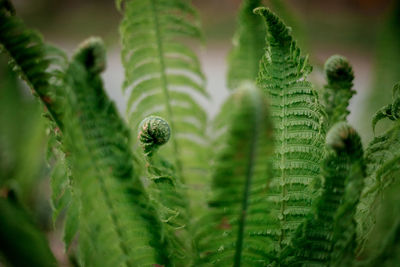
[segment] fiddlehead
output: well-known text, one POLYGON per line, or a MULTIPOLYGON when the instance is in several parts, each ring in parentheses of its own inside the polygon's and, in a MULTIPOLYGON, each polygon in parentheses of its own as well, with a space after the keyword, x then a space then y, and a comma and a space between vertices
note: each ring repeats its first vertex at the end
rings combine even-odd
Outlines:
POLYGON ((145 156, 151 156, 154 151, 158 149, 158 147, 167 143, 170 138, 171 130, 169 125, 163 118, 156 116, 151 116, 146 118, 140 123, 139 130, 139 134, 138 138, 144 150, 145 156))
POLYGON ((338 55, 332 55, 326 62, 324 68, 327 81, 327 85, 325 86, 324 97, 325 106, 328 119, 328 129, 334 124, 341 121, 346 121, 346 116, 350 113, 347 108, 348 108, 350 98, 356 93, 352 88, 353 84, 354 76, 352 67, 349 62, 345 57, 338 55))
POLYGON ((356 224, 354 219, 355 209, 357 205, 363 185, 364 171, 363 151, 360 138, 354 129, 346 123, 342 122, 337 124, 329 131, 326 139, 327 153, 323 161, 321 174, 323 175, 324 181, 320 195, 315 201, 312 210, 304 222, 298 228, 292 243, 283 252, 281 258, 283 266, 349 266, 349 263, 354 259, 356 224))
POLYGON ((130 133, 123 121, 120 117, 114 104, 109 99, 104 90, 100 74, 105 65, 104 44, 99 38, 91 38, 80 46, 75 53, 68 68, 65 79, 68 94, 65 114, 66 118, 63 144, 69 153, 68 159, 74 180, 73 186, 78 202, 79 220, 79 254, 81 262, 93 266, 147 266, 168 264, 166 253, 160 248, 165 245, 161 235, 161 223, 158 219, 156 211, 151 203, 141 181, 134 171, 130 141, 130 133))
POLYGON ((147 165, 148 191, 151 199, 154 203, 163 226, 162 233, 166 240, 166 250, 173 266, 190 266, 195 255, 192 243, 192 236, 190 233, 190 219, 188 207, 188 198, 186 189, 178 179, 176 171, 171 163, 156 153, 159 147, 167 143, 170 138, 171 132, 170 126, 163 118, 156 116, 151 116, 144 119, 140 124, 138 137, 146 157, 147 165))

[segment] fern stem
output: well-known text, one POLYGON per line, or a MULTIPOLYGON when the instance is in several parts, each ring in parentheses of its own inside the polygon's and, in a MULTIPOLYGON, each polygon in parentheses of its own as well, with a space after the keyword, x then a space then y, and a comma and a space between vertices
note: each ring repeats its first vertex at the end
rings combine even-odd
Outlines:
MULTIPOLYGON (((166 68, 164 60, 164 53, 163 44, 161 39, 161 35, 159 22, 157 12, 156 0, 150 0, 152 8, 153 18, 155 29, 157 44, 157 48, 159 56, 159 60, 161 68, 161 72, 162 85, 163 91, 165 95, 165 104, 167 109, 168 117, 171 128, 172 134, 174 131, 174 122, 172 109, 170 103, 170 99, 168 89, 168 82, 166 72, 166 68)), ((179 175, 178 176, 182 183, 184 179, 182 175, 182 168, 181 163, 177 156, 179 151, 177 142, 173 136, 172 140, 174 152, 174 159, 177 170, 179 175)))
MULTIPOLYGON (((286 197, 287 193, 286 184, 286 168, 282 168, 281 171, 281 178, 283 183, 282 187, 282 191, 281 193, 282 197, 280 213, 281 217, 280 218, 281 224, 280 231, 280 235, 278 243, 279 247, 282 251, 283 247, 282 246, 282 242, 285 238, 284 225, 285 220, 285 216, 284 212, 286 209, 286 197)), ((283 106, 282 111, 282 125, 286 125, 286 114, 287 104, 286 106, 287 99, 286 94, 283 94, 282 105, 283 106)), ((282 150, 285 151, 286 146, 287 132, 287 128, 286 126, 283 130, 282 139, 283 139, 282 144, 282 150)), ((285 165, 286 158, 285 157, 285 153, 281 153, 281 166, 285 165)))

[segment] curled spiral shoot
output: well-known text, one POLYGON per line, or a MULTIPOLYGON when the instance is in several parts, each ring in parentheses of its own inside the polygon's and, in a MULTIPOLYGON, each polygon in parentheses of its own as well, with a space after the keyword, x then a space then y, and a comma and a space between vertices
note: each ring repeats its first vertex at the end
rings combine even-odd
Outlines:
POLYGON ((168 142, 171 134, 171 130, 169 124, 163 118, 156 116, 149 116, 140 123, 139 130, 138 138, 143 148, 145 155, 150 157, 155 150, 160 146, 168 142))
POLYGON ((329 147, 336 151, 336 153, 340 153, 344 152, 356 158, 361 157, 363 156, 356 152, 362 151, 361 146, 362 148, 361 140, 360 136, 352 126, 345 122, 339 122, 333 126, 327 135, 326 142, 329 147))
POLYGON ((338 122, 345 121, 350 112, 348 109, 350 99, 356 92, 352 89, 353 85, 354 75, 352 67, 348 60, 344 57, 339 55, 332 55, 326 62, 324 68, 327 81, 327 85, 325 85, 324 95, 324 99, 328 121, 328 128, 338 122))
POLYGON ((345 57, 338 55, 332 55, 326 62, 324 68, 327 79, 330 84, 341 83, 351 83, 354 79, 354 75, 352 67, 349 62, 345 57))
POLYGON ((98 74, 104 71, 106 67, 106 50, 103 42, 101 38, 97 37, 90 37, 81 44, 77 50, 74 55, 74 59, 81 63, 88 69, 90 73, 98 74))

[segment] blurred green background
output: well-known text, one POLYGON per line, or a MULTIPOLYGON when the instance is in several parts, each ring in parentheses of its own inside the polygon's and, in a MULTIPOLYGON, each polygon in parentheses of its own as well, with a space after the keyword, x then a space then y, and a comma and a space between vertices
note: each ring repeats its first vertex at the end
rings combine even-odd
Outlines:
MULTIPOLYGON (((347 57, 353 65, 355 76, 354 87, 357 92, 351 102, 351 110, 350 121, 360 133, 365 144, 372 138, 371 116, 380 107, 390 102, 392 85, 400 79, 400 0, 335 0, 329 1, 307 0, 265 1, 265 5, 270 6, 293 28, 293 35, 298 39, 303 52, 310 55, 314 70, 310 78, 318 89, 325 85, 322 70, 323 63, 330 55, 338 53, 347 57)), ((26 207, 42 230, 46 232, 52 249, 62 266, 70 266, 64 254, 59 231, 54 231, 51 215, 49 180, 50 170, 45 160, 47 137, 45 132, 46 122, 43 117, 41 108, 27 90, 6 67, 6 59, 1 55, 0 60, 0 198, 16 192, 22 205, 26 207)), ((104 75, 105 85, 111 98, 116 101, 122 114, 124 114, 125 102, 122 92, 123 70, 120 58, 120 49, 118 27, 121 16, 117 11, 113 0, 68 0, 64 1, 44 0, 14 0, 17 14, 24 19, 27 25, 40 31, 46 40, 63 48, 70 54, 80 42, 90 36, 99 36, 103 38, 108 48, 108 67, 104 75)), ((231 47, 231 41, 236 25, 236 14, 241 0, 193 0, 194 5, 199 9, 205 35, 204 46, 196 47, 203 65, 203 69, 208 79, 207 89, 212 99, 210 103, 202 103, 209 112, 211 117, 217 113, 221 104, 228 95, 225 79, 227 70, 226 57, 231 47)), ((385 126, 383 122, 378 130, 382 131, 385 126)))

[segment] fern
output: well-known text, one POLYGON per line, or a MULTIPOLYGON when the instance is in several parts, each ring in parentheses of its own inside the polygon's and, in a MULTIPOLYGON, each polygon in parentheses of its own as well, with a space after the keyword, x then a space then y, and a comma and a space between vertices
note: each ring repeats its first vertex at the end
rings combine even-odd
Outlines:
POLYGON ((326 76, 328 83, 325 87, 324 96, 324 102, 326 110, 328 120, 328 127, 338 122, 342 121, 346 121, 346 116, 350 113, 347 108, 348 107, 350 98, 356 93, 352 89, 354 76, 352 68, 347 59, 343 57, 338 55, 334 55, 329 58, 326 62, 324 67, 326 76))
POLYGON ((268 195, 273 221, 268 226, 268 235, 275 240, 275 250, 279 252, 284 246, 288 244, 292 234, 309 212, 314 196, 309 188, 311 183, 316 181, 320 173, 320 161, 323 151, 322 141, 324 136, 324 130, 322 126, 321 106, 319 105, 317 95, 311 84, 305 80, 311 68, 306 57, 300 56, 300 51, 289 34, 289 30, 277 16, 266 8, 259 8, 254 11, 263 16, 267 25, 267 47, 266 52, 260 64, 260 70, 258 82, 270 100, 271 106, 271 115, 274 123, 275 137, 275 151, 273 159, 274 176, 271 181, 268 195))
MULTIPOLYGON (((393 120, 392 128, 372 141, 364 155, 359 135, 346 122, 354 77, 352 67, 344 57, 334 56, 327 61, 325 70, 328 81, 324 93, 324 106, 320 105, 317 93, 306 79, 311 70, 307 57, 302 56, 289 28, 267 8, 254 8, 261 4, 261 0, 244 0, 240 10, 234 46, 229 59, 228 86, 235 91, 224 105, 214 124, 216 130, 213 150, 208 144, 206 129, 207 117, 205 111, 194 99, 198 96, 207 97, 204 80, 197 57, 180 38, 201 39, 196 12, 188 0, 116 0, 124 15, 120 28, 123 48, 122 57, 126 76, 123 88, 128 96, 128 115, 131 128, 139 130, 138 143, 132 146, 130 132, 104 91, 100 74, 105 69, 105 47, 99 38, 91 38, 82 44, 69 61, 64 53, 47 45, 37 33, 29 29, 17 18, 10 1, 0 0, 0 46, 10 57, 14 68, 40 98, 50 114, 50 163, 54 165, 52 180, 54 218, 66 211, 64 239, 69 256, 79 259, 78 265, 87 266, 353 266, 391 265, 397 260, 399 221, 374 211, 379 206, 380 212, 399 199, 388 188, 400 174, 400 83, 393 88, 393 103, 380 109, 372 120, 373 127, 384 118, 393 120), (380 249, 356 259, 355 253, 363 248, 367 239, 380 232, 381 226, 387 226, 386 234, 379 238, 380 249), (216 152, 210 193, 207 187, 208 149, 216 152), (267 44, 265 50, 262 33, 265 29, 267 44), (325 145, 325 130, 330 128, 325 145), (142 154, 137 153, 139 144, 143 150, 142 154), (375 215, 379 220, 374 229, 375 215)), ((0 248, 11 265, 53 266, 55 261, 43 239, 25 217, 5 200, 0 199, 0 248), (29 252, 21 242, 15 242, 14 235, 37 245, 29 252)), ((279 10, 280 1, 273 1, 279 10)))
POLYGON ((157 155, 156 151, 169 140, 171 131, 169 125, 164 119, 154 116, 150 116, 140 124, 139 139, 142 145, 147 161, 147 168, 149 183, 148 189, 151 198, 154 202, 162 223, 164 224, 163 233, 166 237, 168 245, 167 246, 168 256, 171 260, 171 266, 191 266, 195 254, 191 238, 189 226, 189 216, 186 191, 180 181, 174 177, 175 171, 170 163, 163 158, 157 155))
POLYGON ((207 181, 206 176, 207 151, 205 146, 207 142, 205 131, 207 119, 207 115, 201 106, 194 100, 194 96, 208 97, 204 87, 204 77, 197 58, 190 48, 178 40, 182 37, 197 39, 201 38, 201 34, 197 20, 197 14, 191 5, 189 0, 130 0, 125 1, 124 18, 120 27, 123 48, 122 53, 122 59, 125 69, 124 91, 129 95, 128 106, 128 117, 132 129, 137 129, 138 125, 146 116, 157 115, 166 118, 169 122, 173 131, 171 141, 166 146, 164 155, 169 155, 177 173, 177 177, 187 184, 194 195, 196 210, 201 207, 200 202, 204 197, 199 189, 203 188, 207 181))
POLYGON ((282 255, 283 266, 349 266, 354 258, 356 225, 354 219, 354 211, 359 198, 363 183, 364 173, 363 152, 360 138, 353 128, 343 122, 335 125, 330 131, 327 136, 327 142, 328 150, 323 162, 322 173, 324 177, 324 182, 321 195, 316 199, 313 209, 308 216, 305 222, 300 225, 293 239, 293 243, 285 249, 282 255))
POLYGON ((376 207, 379 198, 387 187, 391 185, 400 172, 400 124, 399 120, 400 116, 400 82, 393 87, 393 103, 383 108, 377 112, 373 119, 372 127, 375 128, 376 123, 382 119, 387 118, 394 121, 393 125, 387 132, 380 136, 376 136, 369 145, 366 151, 367 174, 366 185, 363 191, 361 202, 357 211, 357 217, 359 224, 359 232, 360 242, 362 245, 365 241, 374 224, 374 217, 372 214, 376 207))
POLYGON ((268 254, 272 242, 267 239, 264 235, 268 229, 268 216, 265 209, 265 200, 269 179, 270 167, 267 163, 272 152, 272 126, 268 116, 267 106, 265 98, 255 85, 247 84, 233 96, 234 104, 229 122, 229 128, 226 139, 226 144, 220 153, 216 163, 212 186, 212 197, 209 203, 210 211, 202 220, 198 230, 198 246, 201 253, 201 258, 197 264, 213 264, 219 266, 264 266, 272 255, 268 254))
POLYGON ((7 0, 0 0, 0 51, 3 50, 10 55, 13 65, 18 71, 34 92, 39 96, 49 113, 59 126, 62 127, 62 98, 63 94, 62 81, 62 76, 67 63, 65 54, 58 49, 44 43, 42 37, 36 32, 27 28, 21 20, 15 16, 15 11, 11 3, 7 0))
POLYGON ((230 89, 236 89, 243 81, 254 81, 258 75, 259 67, 259 62, 264 52, 265 42, 265 25, 262 19, 252 12, 254 8, 259 7, 262 1, 260 0, 246 0, 242 2, 238 16, 238 23, 233 42, 233 48, 229 56, 229 66, 227 82, 230 89))
POLYGON ((102 42, 97 39, 89 39, 78 50, 68 68, 65 82, 68 86, 68 102, 66 114, 66 130, 64 139, 65 149, 70 155, 68 160, 72 170, 73 180, 73 187, 76 191, 80 203, 79 222, 79 248, 82 264, 92 266, 152 266, 166 263, 162 248, 163 244, 159 232, 160 227, 148 198, 140 181, 133 173, 128 131, 118 115, 114 105, 107 98, 104 92, 99 74, 105 67, 105 54, 102 42))

